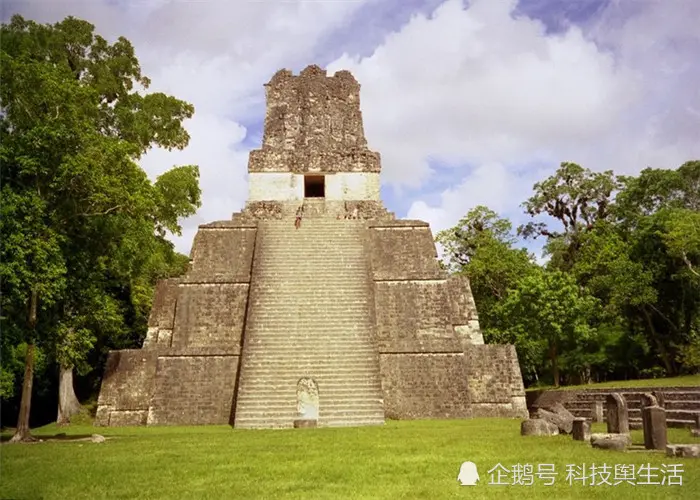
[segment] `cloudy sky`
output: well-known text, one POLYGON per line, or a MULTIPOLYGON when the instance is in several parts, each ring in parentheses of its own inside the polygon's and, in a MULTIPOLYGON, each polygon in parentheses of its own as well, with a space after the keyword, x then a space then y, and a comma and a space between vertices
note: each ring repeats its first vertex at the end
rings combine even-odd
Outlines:
POLYGON ((2 1, 3 21, 16 12, 40 22, 57 22, 69 14, 90 21, 108 40, 123 35, 133 42, 145 74, 153 80, 151 90, 167 92, 194 104, 197 114, 185 124, 193 139, 186 150, 179 152, 152 151, 141 163, 153 178, 176 164, 199 164, 204 203, 197 215, 184 222, 183 236, 173 238, 179 250, 188 254, 198 224, 228 218, 243 207, 247 194, 247 153, 260 145, 264 112, 263 86, 280 67, 297 72, 313 62, 334 71, 349 69, 362 84, 361 103, 369 146, 383 155, 382 192, 386 205, 399 216, 429 221, 435 231, 451 226, 472 207, 483 203, 518 224, 526 220, 519 205, 530 195, 533 183, 552 173, 561 161, 574 161, 589 169, 634 173, 646 167, 675 168, 700 154, 700 0, 362 0, 62 0, 2 1))

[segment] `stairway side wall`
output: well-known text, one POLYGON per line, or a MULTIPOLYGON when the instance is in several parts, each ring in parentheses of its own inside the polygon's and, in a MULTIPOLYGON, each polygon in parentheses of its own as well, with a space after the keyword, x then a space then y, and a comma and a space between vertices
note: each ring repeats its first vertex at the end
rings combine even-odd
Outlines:
POLYGON ((161 281, 157 286, 149 321, 149 331, 143 349, 110 352, 98 402, 96 425, 175 425, 226 424, 230 421, 247 307, 256 230, 255 226, 224 221, 201 226, 194 241, 189 271, 182 278, 161 281))
POLYGON ((476 310, 468 279, 462 276, 448 276, 438 265, 435 243, 428 224, 420 221, 388 221, 370 224, 373 278, 375 287, 376 331, 387 417, 394 418, 461 418, 469 416, 527 417, 524 389, 516 352, 513 345, 484 345, 476 310))
POLYGON ((378 347, 386 416, 397 419, 426 418, 462 418, 470 416, 470 406, 465 357, 460 340, 455 333, 452 321, 452 303, 446 278, 437 264, 435 247, 428 224, 418 221, 393 221, 370 224, 370 249, 374 287, 376 323, 376 339, 378 347))

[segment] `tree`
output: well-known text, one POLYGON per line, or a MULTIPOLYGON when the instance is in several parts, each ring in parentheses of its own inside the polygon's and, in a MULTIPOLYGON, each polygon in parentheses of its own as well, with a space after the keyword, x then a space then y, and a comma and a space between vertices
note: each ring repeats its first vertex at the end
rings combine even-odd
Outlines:
POLYGON ((453 228, 438 233, 436 240, 444 249, 445 265, 450 271, 467 275, 470 281, 471 287, 479 312, 481 325, 487 335, 495 325, 492 310, 498 302, 506 297, 509 289, 514 287, 521 278, 531 272, 537 267, 532 256, 524 249, 512 248, 518 239, 513 235, 511 222, 501 217, 483 205, 470 210, 453 228))
POLYGON ((631 258, 646 270, 651 278, 651 284, 656 294, 656 300, 645 304, 637 310, 639 324, 657 350, 667 373, 672 376, 684 368, 678 364, 681 352, 697 339, 698 321, 700 314, 700 283, 695 272, 700 261, 698 242, 700 201, 700 161, 690 161, 675 170, 645 169, 636 177, 622 177, 624 187, 616 198, 614 213, 619 230, 624 235, 631 258))
POLYGON ((517 232, 526 238, 534 238, 544 235, 548 240, 546 247, 548 253, 552 256, 551 265, 562 270, 568 270, 575 260, 580 243, 581 234, 593 228, 597 221, 606 220, 610 215, 610 208, 613 193, 621 186, 612 171, 598 173, 585 169, 574 163, 563 162, 554 175, 534 185, 535 194, 523 204, 526 213, 533 217, 547 215, 560 223, 564 231, 556 231, 543 222, 531 222, 520 227, 517 232))
MULTIPOLYGON (((34 345, 38 343, 52 347, 64 371, 75 367, 95 341, 96 330, 113 329, 121 322, 108 297, 110 288, 120 281, 138 278, 144 258, 138 258, 144 242, 163 237, 166 231, 180 233, 179 219, 193 214, 201 203, 197 166, 176 167, 152 183, 136 162, 149 148, 156 145, 168 149, 185 147, 190 139, 181 122, 194 114, 192 105, 161 93, 142 94, 150 82, 142 74, 132 46, 124 37, 111 44, 95 33, 92 24, 71 17, 53 25, 40 25, 16 15, 2 29, 1 67, 4 83, 0 90, 0 153, 3 202, 0 277, 2 281, 3 309, 12 312, 5 321, 26 332, 27 350, 20 416, 14 440, 28 439, 34 345), (23 321, 20 304, 26 304, 23 321)), ((68 377, 62 377, 65 412, 70 413, 72 387, 67 389, 68 377)))
POLYGON ((592 338, 595 333, 589 324, 590 316, 596 312, 597 301, 584 290, 580 288, 572 276, 557 270, 541 270, 523 277, 505 299, 497 305, 496 314, 501 317, 501 329, 503 336, 516 345, 526 343, 529 351, 533 344, 545 349, 555 387, 560 385, 560 358, 563 353, 572 351, 585 342, 592 338))

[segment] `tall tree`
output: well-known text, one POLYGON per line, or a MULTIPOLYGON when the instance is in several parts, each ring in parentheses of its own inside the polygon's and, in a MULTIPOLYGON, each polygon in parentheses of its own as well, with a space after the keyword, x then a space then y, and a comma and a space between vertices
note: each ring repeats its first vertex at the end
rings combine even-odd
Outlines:
POLYGON ((619 188, 619 182, 612 171, 600 172, 593 172, 574 163, 563 162, 554 175, 534 185, 535 194, 523 204, 526 213, 533 217, 547 215, 561 225, 561 229, 556 229, 544 222, 529 222, 518 229, 519 234, 526 238, 547 237, 546 249, 551 256, 551 265, 566 271, 574 264, 580 244, 581 234, 592 229, 597 221, 606 220, 610 215, 610 208, 613 193, 619 188))
POLYGON ((501 330, 505 337, 517 345, 525 343, 538 345, 546 351, 546 356, 549 361, 554 386, 559 386, 561 379, 560 359, 563 353, 572 351, 594 336, 595 332, 590 326, 589 320, 597 308, 597 301, 578 285, 571 275, 557 270, 541 270, 522 278, 517 285, 497 307, 497 314, 502 317, 501 330))
POLYGON ((436 240, 443 248, 444 252, 443 256, 447 269, 452 272, 464 274, 469 277, 472 290, 479 311, 480 321, 487 337, 491 328, 495 326, 492 312, 495 305, 507 295, 509 289, 513 288, 521 278, 532 272, 536 265, 533 257, 524 249, 514 249, 517 239, 512 231, 512 225, 509 220, 500 217, 493 211, 482 205, 471 210, 454 227, 437 234, 436 240))
MULTIPOLYGON (((3 204, 0 276, 2 280, 3 304, 12 303, 7 322, 22 326, 28 343, 20 415, 14 440, 28 440, 34 344, 53 346, 63 369, 72 369, 94 342, 96 324, 116 321, 105 301, 114 278, 124 280, 139 275, 131 259, 139 254, 139 244, 150 238, 161 238, 166 231, 180 233, 179 219, 193 214, 201 203, 197 166, 176 167, 152 183, 136 162, 150 147, 184 148, 190 138, 181 123, 195 112, 191 105, 161 93, 142 94, 150 82, 142 73, 131 43, 123 37, 111 44, 96 34, 91 24, 71 17, 52 25, 41 25, 16 16, 2 26, 0 60, 3 82, 0 92, 0 151, 3 204), (24 321, 20 317, 20 304, 25 304, 24 321), (41 318, 51 318, 54 327, 47 324, 41 318)), ((61 394, 72 392, 73 388, 61 388, 61 394)), ((70 394, 61 401, 72 401, 70 394)))

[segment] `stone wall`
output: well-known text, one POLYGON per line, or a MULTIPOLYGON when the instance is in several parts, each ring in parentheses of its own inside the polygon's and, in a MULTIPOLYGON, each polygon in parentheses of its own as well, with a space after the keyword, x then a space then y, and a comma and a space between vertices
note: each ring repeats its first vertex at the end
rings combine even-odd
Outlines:
MULTIPOLYGON (((248 181, 249 191, 248 201, 252 202, 267 201, 294 201, 300 204, 304 197, 304 175, 284 172, 254 172, 249 175, 248 181)), ((350 172, 328 173, 323 172, 325 179, 325 199, 332 201, 339 200, 343 201, 350 200, 371 200, 378 201, 380 193, 379 173, 350 172)))
POLYGON ((302 175, 285 172, 251 172, 248 177, 248 200, 253 202, 271 200, 283 201, 300 200, 304 197, 304 180, 302 175))
POLYGON ((461 343, 455 334, 450 319, 450 303, 445 280, 421 281, 375 281, 375 308, 377 312, 377 344, 380 352, 460 352, 462 348, 461 343))
POLYGON ((452 308, 452 323, 458 336, 464 345, 480 344, 484 343, 483 336, 480 328, 476 306, 467 276, 453 275, 447 281, 452 308))
POLYGON ((325 198, 328 200, 373 200, 378 201, 380 198, 380 178, 379 173, 356 173, 340 172, 325 177, 325 198))
POLYGON ((256 231, 254 227, 221 227, 201 226, 195 237, 192 248, 190 268, 187 274, 182 278, 182 283, 249 283, 256 231))
POLYGON ((462 276, 447 276, 438 264, 435 244, 428 224, 420 221, 387 221, 371 221, 369 245, 372 258, 372 277, 374 282, 376 334, 387 415, 393 418, 461 418, 467 416, 527 417, 524 389, 514 345, 484 345, 475 306, 468 279, 462 276))
POLYGON ((487 417, 514 417, 527 418, 528 414, 524 388, 516 351, 514 345, 471 345, 465 347, 466 362, 469 381, 469 389, 473 415, 487 417))
POLYGON ((371 252, 374 277, 375 281, 398 280, 430 280, 447 278, 438 265, 437 252, 428 223, 420 221, 396 220, 398 221, 371 221, 369 225, 371 232, 371 252))
POLYGON ((151 347, 155 346, 170 347, 172 335, 174 325, 175 309, 179 287, 179 279, 167 279, 159 282, 156 286, 152 308, 148 320, 148 332, 143 347, 151 347))
POLYGON ((110 353, 99 397, 96 424, 107 425, 226 424, 230 421, 247 308, 253 258, 255 247, 256 225, 230 221, 219 221, 199 227, 193 246, 189 271, 182 278, 161 281, 157 286, 149 321, 149 334, 142 350, 114 351, 110 353))
POLYGON ((239 356, 163 356, 158 359, 155 389, 148 415, 148 425, 183 425, 228 424, 231 418, 239 356))
POLYGON ((447 279, 437 263, 435 245, 428 225, 420 221, 370 221, 369 226, 370 236, 368 242, 371 257, 374 288, 377 344, 380 355, 380 368, 387 417, 399 419, 422 418, 462 418, 470 415, 469 396, 465 360, 460 339, 456 336, 452 322, 454 314, 447 279))
POLYGON ((187 284, 181 285, 177 305, 172 344, 175 347, 208 347, 223 346, 240 348, 245 318, 249 287, 247 283, 206 283, 202 284, 187 284))
POLYGON ((105 368, 99 397, 95 423, 102 426, 115 425, 145 425, 155 382, 156 363, 158 355, 158 350, 126 350, 110 352, 105 368))
POLYGON ((380 365, 384 395, 385 411, 387 418, 398 419, 431 418, 465 418, 471 415, 466 367, 463 353, 431 353, 417 354, 406 353, 402 354, 380 354, 380 365))
POLYGON ((252 173, 265 172, 290 172, 294 173, 317 172, 380 172, 380 154, 368 150, 363 128, 359 94, 360 85, 348 71, 341 71, 330 77, 319 66, 309 66, 297 76, 286 70, 277 72, 265 87, 267 104, 262 148, 250 152, 248 171, 252 173))

